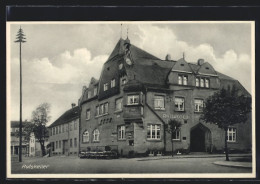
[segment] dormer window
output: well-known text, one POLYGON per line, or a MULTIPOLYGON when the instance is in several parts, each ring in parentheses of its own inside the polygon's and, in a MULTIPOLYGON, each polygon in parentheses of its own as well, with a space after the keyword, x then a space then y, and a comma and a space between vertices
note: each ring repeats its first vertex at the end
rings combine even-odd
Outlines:
POLYGON ((205 79, 205 87, 208 88, 209 88, 209 79, 205 79))
POLYGON ((95 87, 94 90, 94 94, 92 95, 96 96, 97 94, 97 87, 95 87))
POLYGON ((129 95, 128 98, 128 103, 126 104, 130 105, 134 105, 139 104, 139 95, 129 95))
POLYGON ((187 75, 178 75, 178 84, 181 85, 187 85, 188 83, 188 79, 187 75))
POLYGON ((108 89, 108 83, 105 83, 104 86, 104 91, 107 91, 108 89))
POLYGON ((200 87, 204 87, 204 79, 202 77, 200 80, 200 87))
POLYGON ((112 79, 111 82, 111 88, 115 87, 115 79, 112 79))
POLYGON ((199 82, 199 78, 196 78, 196 87, 199 87, 200 86, 199 82))

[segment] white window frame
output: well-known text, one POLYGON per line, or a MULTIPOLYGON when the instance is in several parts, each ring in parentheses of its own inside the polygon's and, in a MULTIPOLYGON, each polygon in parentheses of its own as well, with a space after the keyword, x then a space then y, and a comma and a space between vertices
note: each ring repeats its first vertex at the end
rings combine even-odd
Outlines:
POLYGON ((90 109, 87 109, 86 114, 86 120, 89 120, 91 115, 90 109))
POLYGON ((104 104, 101 104, 100 106, 100 110, 99 111, 100 115, 103 115, 105 111, 104 106, 104 104))
POLYGON ((184 111, 185 109, 185 101, 184 97, 175 97, 174 103, 175 111, 184 111), (181 107, 181 104, 183 104, 183 108, 179 108, 181 107), (176 104, 178 106, 176 109, 176 104))
POLYGON ((122 81, 122 85, 125 85, 127 81, 126 78, 123 78, 122 81))
POLYGON ((115 79, 112 79, 111 82, 111 88, 115 87, 115 79))
POLYGON ((155 124, 148 124, 147 129, 147 139, 150 140, 161 140, 161 125, 155 124), (154 130, 154 135, 153 133, 154 130), (158 133, 159 131, 159 135, 158 133))
POLYGON ((180 75, 178 75, 178 83, 179 85, 183 85, 182 76, 180 75))
POLYGON ((84 143, 89 142, 89 132, 87 130, 83 132, 82 139, 83 144, 84 143))
POLYGON ((99 141, 99 139, 100 133, 98 129, 95 129, 93 132, 93 139, 94 143, 95 141, 99 141))
POLYGON ((119 98, 115 100, 115 111, 121 111, 122 109, 123 102, 123 98, 119 98))
POLYGON ((96 116, 99 116, 100 114, 100 106, 98 106, 100 105, 96 106, 96 116))
POLYGON ((205 81, 205 87, 208 88, 209 88, 210 82, 208 81, 210 80, 206 78, 205 81))
POLYGON ((165 108, 165 97, 161 95, 155 95, 154 100, 154 107, 155 109, 159 109, 164 110, 165 108))
POLYGON ((127 105, 138 105, 139 104, 140 96, 137 94, 133 94, 135 95, 128 95, 127 98, 127 105), (132 99, 132 104, 131 102, 132 99))
POLYGON ((181 137, 180 134, 180 132, 181 134, 180 129, 176 129, 173 133, 172 131, 173 136, 172 134, 172 140, 176 141, 180 141, 181 137), (174 136, 174 134, 175 134, 175 135, 174 136))
POLYGON ((200 87, 205 87, 205 79, 204 78, 200 78, 200 87))
POLYGON ((188 77, 185 75, 183 75, 183 85, 188 85, 188 77), (185 81, 185 79, 186 79, 186 80, 185 81))
POLYGON ((202 99, 194 99, 194 109, 195 107, 194 111, 197 112, 203 112, 204 106, 204 100, 202 99))
POLYGON ((195 81, 195 85, 196 87, 200 87, 200 78, 196 77, 195 81))
POLYGON ((126 139, 125 134, 125 125, 121 125, 123 126, 119 126, 118 129, 118 139, 121 140, 125 140, 126 139))
POLYGON ((105 83, 104 86, 104 91, 107 91, 108 89, 108 83, 105 83))
POLYGON ((94 96, 98 95, 97 94, 97 87, 94 87, 93 97, 94 96))
POLYGON ((89 90, 88 93, 88 98, 91 98, 91 90, 89 90))
POLYGON ((229 127, 227 131, 227 142, 236 142, 237 136, 237 129, 233 127, 229 127), (231 140, 230 138, 231 135, 231 140))
POLYGON ((104 102, 104 114, 108 114, 109 105, 107 101, 105 104, 104 102))

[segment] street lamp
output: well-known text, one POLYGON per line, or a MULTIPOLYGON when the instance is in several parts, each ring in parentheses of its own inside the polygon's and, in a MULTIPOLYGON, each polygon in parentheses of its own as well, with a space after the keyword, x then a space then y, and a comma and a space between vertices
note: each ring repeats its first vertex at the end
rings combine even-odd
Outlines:
POLYGON ((19 133, 19 162, 22 162, 22 64, 21 51, 21 47, 22 43, 23 43, 27 42, 24 40, 26 39, 24 33, 23 35, 23 30, 21 28, 21 26, 16 36, 16 42, 15 40, 16 44, 18 41, 20 48, 20 116, 19 133))

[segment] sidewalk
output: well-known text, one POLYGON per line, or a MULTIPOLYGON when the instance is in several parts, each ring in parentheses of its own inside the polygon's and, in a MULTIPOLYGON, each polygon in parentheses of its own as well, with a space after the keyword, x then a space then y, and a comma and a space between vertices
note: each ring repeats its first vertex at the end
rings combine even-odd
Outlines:
MULTIPOLYGON (((188 154, 186 155, 174 155, 173 157, 171 156, 157 156, 151 157, 139 158, 138 161, 144 161, 153 160, 170 159, 174 159, 191 158, 210 158, 225 157, 225 154, 198 154, 200 155, 194 154, 188 154)), ((229 157, 249 157, 253 156, 249 153, 250 154, 229 154, 229 157)))
POLYGON ((213 164, 218 165, 232 167, 237 167, 248 168, 252 168, 252 163, 250 162, 244 162, 228 161, 215 161, 217 162, 213 162, 213 164))

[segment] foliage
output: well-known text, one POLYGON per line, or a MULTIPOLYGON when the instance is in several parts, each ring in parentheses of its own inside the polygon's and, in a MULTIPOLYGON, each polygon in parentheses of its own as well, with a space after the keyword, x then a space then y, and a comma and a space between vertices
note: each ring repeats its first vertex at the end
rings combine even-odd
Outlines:
POLYGON ((181 122, 175 119, 170 119, 168 122, 168 126, 167 130, 171 135, 173 133, 181 127, 181 122))
POLYGON ((248 113, 251 112, 251 98, 242 94, 243 95, 239 95, 239 91, 234 85, 231 90, 229 86, 226 90, 224 88, 217 92, 213 95, 209 97, 206 101, 203 116, 202 114, 201 119, 208 123, 213 123, 217 125, 221 129, 225 130, 225 144, 226 160, 229 160, 228 156, 227 141, 227 131, 229 126, 239 123, 245 123, 248 118, 248 113))
POLYGON ((32 113, 32 130, 36 138, 40 144, 41 145, 42 155, 45 155, 45 146, 44 144, 46 139, 48 135, 48 131, 46 127, 46 125, 50 119, 49 112, 50 114, 50 104, 46 103, 42 103, 44 104, 40 104, 32 113))

